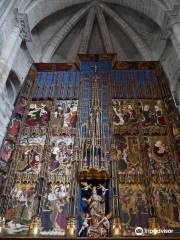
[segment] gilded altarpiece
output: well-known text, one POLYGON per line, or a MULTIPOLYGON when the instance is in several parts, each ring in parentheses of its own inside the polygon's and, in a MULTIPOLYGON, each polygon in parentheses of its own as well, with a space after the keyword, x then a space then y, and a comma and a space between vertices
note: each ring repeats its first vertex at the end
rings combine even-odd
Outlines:
POLYGON ((155 236, 159 239, 168 236, 176 238, 180 229, 179 162, 179 115, 176 108, 166 79, 159 62, 116 62, 113 55, 80 55, 78 64, 33 64, 16 101, 13 113, 0 152, 0 236, 15 238, 29 236, 36 238, 41 237, 84 238, 110 239, 114 237, 126 239, 141 235, 148 237, 155 236), (159 229, 171 229, 169 233, 158 232, 159 229))
MULTIPOLYGON (((172 143, 173 139, 172 131, 174 128, 168 124, 172 121, 177 122, 179 118, 177 112, 174 108, 174 116, 170 115, 169 109, 166 102, 161 100, 170 95, 168 88, 163 85, 164 79, 160 67, 153 69, 146 69, 151 65, 142 63, 136 64, 123 64, 118 63, 117 67, 124 70, 119 74, 113 72, 112 91, 112 108, 111 112, 112 118, 112 129, 113 135, 111 149, 111 157, 114 162, 114 172, 118 183, 119 189, 118 203, 120 207, 120 218, 123 226, 122 235, 127 236, 137 236, 136 229, 140 228, 145 230, 140 235, 150 236, 150 232, 145 229, 163 229, 161 228, 171 229, 175 237, 180 227, 179 212, 179 181, 178 174, 179 170, 177 154, 172 143), (126 70, 128 65, 130 67, 135 65, 137 69, 126 70), (123 80, 126 75, 126 84, 122 84, 123 80), (132 89, 137 90, 132 93, 132 89)), ((154 231, 154 235, 159 233, 158 237, 161 238, 164 234, 154 231)), ((172 105, 172 96, 170 99, 172 105)))

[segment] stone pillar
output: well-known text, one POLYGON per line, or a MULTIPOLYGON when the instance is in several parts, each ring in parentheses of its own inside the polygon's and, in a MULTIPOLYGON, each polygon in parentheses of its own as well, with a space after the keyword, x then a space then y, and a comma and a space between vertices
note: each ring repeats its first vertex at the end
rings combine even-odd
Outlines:
POLYGON ((112 195, 111 193, 112 201, 112 217, 111 232, 111 236, 114 237, 119 237, 123 235, 123 231, 120 217, 120 213, 119 196, 119 184, 120 184, 118 180, 118 171, 117 166, 116 149, 115 144, 112 144, 111 147, 111 154, 112 174, 112 183, 111 187, 112 195))
POLYGON ((8 77, 14 61, 18 51, 22 42, 22 40, 30 41, 31 40, 29 27, 27 15, 18 12, 18 9, 15 9, 14 12, 16 18, 16 22, 9 37, 8 37, 7 41, 4 41, 4 45, 2 47, 2 51, 0 57, 0 76, 1 80, 0 85, 0 93, 4 92, 5 84, 8 77))
POLYGON ((172 29, 171 39, 175 49, 176 49, 176 53, 178 57, 178 58, 180 62, 180 22, 173 24, 172 29))
POLYGON ((1 90, 3 90, 10 71, 18 50, 22 41, 22 39, 20 36, 20 28, 16 26, 13 29, 13 30, 7 41, 6 40, 2 48, 2 52, 0 58, 0 73, 1 83, 0 81, 1 86, 1 90))
POLYGON ((0 85, 0 102, 4 104, 0 104, 0 111, 1 115, 0 120, 1 125, 0 136, 0 145, 4 136, 6 132, 6 127, 9 121, 13 108, 13 103, 9 102, 8 96, 6 88, 6 82, 8 78, 14 60, 16 56, 18 50, 20 46, 22 40, 20 36, 20 28, 15 26, 11 34, 8 39, 4 44, 0 58, 0 80, 1 78, 0 85))
POLYGON ((177 56, 180 62, 180 6, 178 5, 174 5, 174 8, 171 10, 167 10, 165 13, 162 29, 162 32, 163 36, 165 39, 170 38, 176 51, 177 56))
POLYGON ((1 145, 4 134, 5 135, 6 131, 6 127, 9 121, 13 108, 13 103, 9 101, 7 92, 6 87, 6 82, 7 80, 18 51, 22 42, 22 39, 26 40, 30 40, 30 34, 29 27, 27 19, 27 15, 19 13, 17 9, 16 9, 14 13, 15 13, 16 21, 15 25, 13 28, 11 33, 8 38, 4 43, 2 47, 2 51, 0 57, 0 110, 0 122, 1 126, 0 133, 0 145, 1 145))
MULTIPOLYGON (((165 12, 163 24, 162 29, 162 35, 164 39, 171 39, 173 45, 176 52, 179 62, 180 64, 180 6, 178 5, 174 5, 174 8, 165 12)), ((180 90, 175 89, 176 93, 171 92, 174 97, 176 101, 175 101, 177 105, 178 110, 180 111, 180 107, 179 98, 177 92, 180 90)))

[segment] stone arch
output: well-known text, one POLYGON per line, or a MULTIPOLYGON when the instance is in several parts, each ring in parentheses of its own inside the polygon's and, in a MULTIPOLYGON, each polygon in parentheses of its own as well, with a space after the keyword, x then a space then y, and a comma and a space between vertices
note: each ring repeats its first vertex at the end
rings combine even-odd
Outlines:
POLYGON ((102 9, 107 15, 113 19, 113 21, 117 23, 118 25, 122 30, 131 40, 137 49, 138 51, 145 60, 151 60, 151 52, 148 47, 138 34, 134 30, 131 26, 124 21, 119 15, 106 5, 101 3, 98 5, 100 5, 102 9))
POLYGON ((21 86, 21 83, 17 74, 12 70, 11 70, 7 79, 6 84, 7 100, 8 98, 9 102, 13 104, 15 101, 17 95, 21 86))
POLYGON ((64 39, 68 34, 81 18, 85 15, 92 5, 93 4, 91 4, 83 8, 76 13, 60 30, 56 33, 54 35, 47 44, 45 48, 46 50, 44 54, 42 55, 41 60, 44 62, 49 61, 55 52, 55 51, 60 44, 61 44, 64 39))
MULTIPOLYGON (((40 21, 41 21, 45 18, 58 11, 77 4, 86 3, 90 3, 93 1, 89 0, 64 0, 58 1, 60 0, 54 0, 52 5, 52 1, 47 1, 45 6, 44 1, 45 0, 41 0, 34 2, 26 9, 26 13, 28 14, 29 23, 31 31, 40 21)), ((162 27, 165 12, 166 8, 161 4, 159 4, 159 2, 155 0, 119 0, 103 0, 104 3, 112 3, 119 4, 122 6, 130 8, 140 13, 145 15, 161 27, 162 27)))

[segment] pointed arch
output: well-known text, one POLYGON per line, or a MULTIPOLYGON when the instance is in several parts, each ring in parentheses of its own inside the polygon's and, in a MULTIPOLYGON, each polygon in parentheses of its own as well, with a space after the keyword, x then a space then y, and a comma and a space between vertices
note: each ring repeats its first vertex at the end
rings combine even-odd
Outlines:
POLYGON ((65 38, 76 24, 77 24, 82 17, 84 17, 88 10, 91 8, 92 4, 91 4, 87 6, 78 11, 58 32, 54 34, 52 38, 49 40, 44 49, 44 53, 41 58, 41 61, 44 62, 48 62, 51 58, 55 52, 58 46, 62 43, 65 38))

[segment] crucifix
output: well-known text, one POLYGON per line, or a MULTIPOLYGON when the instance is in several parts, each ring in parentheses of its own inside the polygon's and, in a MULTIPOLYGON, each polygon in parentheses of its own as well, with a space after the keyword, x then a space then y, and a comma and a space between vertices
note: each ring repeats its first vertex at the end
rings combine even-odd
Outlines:
POLYGON ((96 74, 98 69, 100 66, 96 64, 92 65, 91 68, 92 68, 94 73, 96 74))

